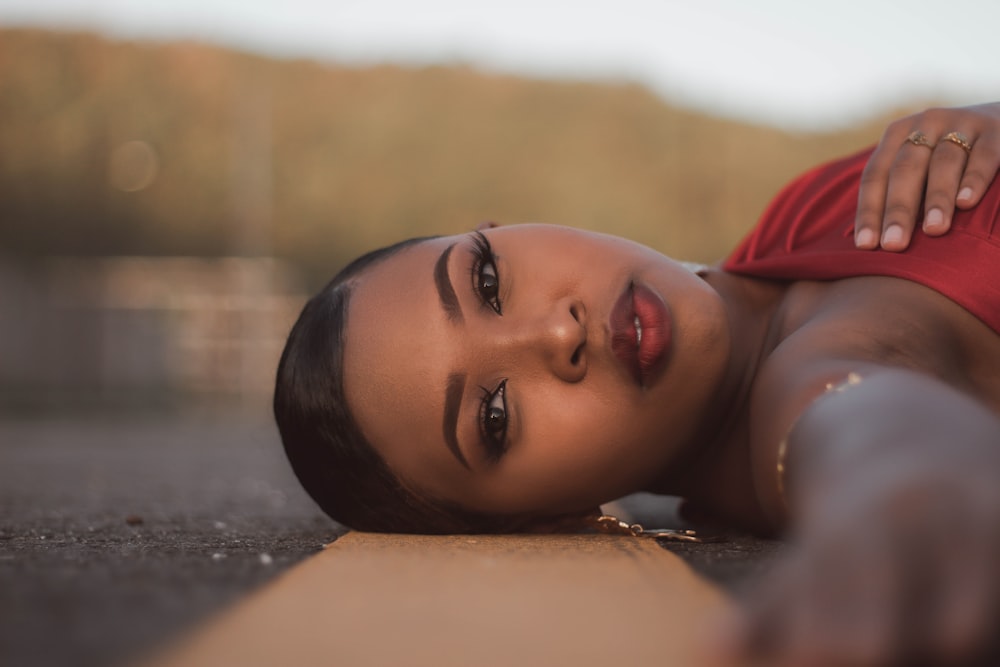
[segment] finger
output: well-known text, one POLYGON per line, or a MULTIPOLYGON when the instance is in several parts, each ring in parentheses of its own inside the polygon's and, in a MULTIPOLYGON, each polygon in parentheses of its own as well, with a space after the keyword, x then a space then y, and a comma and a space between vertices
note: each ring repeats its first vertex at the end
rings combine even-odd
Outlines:
POLYGON ((890 150, 886 138, 870 157, 861 175, 858 204, 855 222, 855 246, 864 249, 874 249, 878 247, 882 231, 882 222, 886 195, 889 179, 889 173, 897 146, 893 145, 890 150))
POLYGON ((986 647, 993 624, 988 608, 996 593, 995 561, 1000 534, 993 514, 972 511, 976 502, 953 484, 939 485, 931 494, 907 495, 893 517, 896 571, 901 584, 897 663, 902 664, 966 664, 986 647))
POLYGON ((965 171, 960 183, 956 201, 958 207, 964 209, 971 208, 977 204, 995 177, 1000 167, 1000 133, 983 134, 972 144, 972 148, 965 171))
MULTIPOLYGON (((997 620, 991 617, 991 602, 995 592, 985 585, 983 580, 992 569, 980 569, 983 563, 962 563, 967 567, 946 574, 940 603, 937 608, 939 615, 937 622, 929 625, 930 632, 928 653, 936 656, 944 663, 950 664, 973 658, 987 643, 992 629, 989 625, 997 620)), ((993 568, 991 563, 985 567, 993 568)))
POLYGON ((747 647, 747 638, 749 630, 749 622, 744 612, 738 609, 731 609, 716 616, 703 633, 695 638, 699 658, 702 664, 718 667, 746 664, 750 654, 747 647))
POLYGON ((929 146, 922 144, 918 145, 908 142, 899 150, 891 168, 882 225, 881 247, 886 250, 895 251, 904 250, 909 244, 916 221, 925 186, 928 166, 931 156, 929 146))
POLYGON ((798 591, 797 607, 787 630, 785 650, 791 664, 814 665, 878 665, 887 663, 894 653, 895 620, 898 616, 894 607, 899 595, 899 581, 895 574, 894 561, 886 535, 862 526, 851 538, 853 544, 823 544, 823 554, 814 551, 811 557, 813 575, 798 591))
POLYGON ((969 513, 955 513, 948 525, 947 540, 941 539, 929 545, 940 557, 942 577, 938 589, 938 599, 934 605, 935 616, 928 626, 928 653, 942 663, 953 664, 970 662, 989 648, 992 632, 997 622, 999 583, 995 573, 995 556, 1000 550, 1000 531, 991 523, 969 513))
MULTIPOLYGON (((966 150, 959 144, 944 138, 939 140, 931 156, 928 168, 925 201, 925 213, 922 226, 924 232, 933 236, 938 236, 947 232, 950 227, 960 183, 965 170, 968 157, 966 150)), ((967 136, 962 133, 959 138, 967 136)))
POLYGON ((727 628, 731 647, 735 648, 734 655, 745 657, 763 657, 773 652, 776 644, 783 633, 783 624, 786 608, 786 600, 798 584, 797 568, 788 563, 781 563, 775 570, 764 577, 742 601, 744 614, 738 618, 732 618, 727 628))

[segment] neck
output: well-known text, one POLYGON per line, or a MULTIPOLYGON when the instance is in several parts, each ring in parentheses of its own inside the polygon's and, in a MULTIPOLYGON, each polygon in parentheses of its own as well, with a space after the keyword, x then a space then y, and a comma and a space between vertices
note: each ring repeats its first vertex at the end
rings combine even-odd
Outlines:
POLYGON ((654 482, 648 491, 682 496, 696 502, 714 505, 719 501, 727 505, 734 501, 743 502, 753 491, 748 452, 747 423, 750 392, 762 362, 777 344, 779 306, 786 289, 782 283, 752 279, 710 268, 703 272, 703 277, 719 294, 725 306, 730 337, 730 354, 713 396, 713 405, 707 410, 701 426, 682 460, 654 482))

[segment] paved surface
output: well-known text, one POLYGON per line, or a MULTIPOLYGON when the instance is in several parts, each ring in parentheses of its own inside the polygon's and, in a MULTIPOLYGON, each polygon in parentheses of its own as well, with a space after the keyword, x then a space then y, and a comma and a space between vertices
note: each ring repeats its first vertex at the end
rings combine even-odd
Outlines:
POLYGON ((684 562, 649 540, 620 535, 462 535, 432 536, 349 533, 262 592, 239 605, 147 667, 264 667, 309 665, 475 667, 705 667, 710 661, 712 627, 731 605, 720 590, 691 572, 684 562))
POLYGON ((105 421, 97 419, 0 423, 0 665, 107 665, 134 656, 181 632, 319 549, 338 535, 337 527, 315 510, 290 473, 270 423, 189 418, 105 421))
MULTIPOLYGON (((0 421, 0 664, 16 666, 53 665, 102 666, 126 661, 168 641, 320 549, 342 532, 319 512, 299 488, 286 463, 273 424, 259 419, 186 416, 106 419, 92 417, 38 421, 0 421)), ((727 585, 737 584, 766 562, 777 546, 773 543, 744 537, 718 545, 672 546, 699 571, 727 585)))

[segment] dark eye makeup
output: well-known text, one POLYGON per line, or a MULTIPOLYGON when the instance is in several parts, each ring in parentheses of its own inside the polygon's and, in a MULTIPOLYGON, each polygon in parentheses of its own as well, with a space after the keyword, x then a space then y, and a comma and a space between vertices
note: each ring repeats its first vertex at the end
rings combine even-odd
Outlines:
POLYGON ((472 252, 475 258, 471 270, 471 276, 474 290, 484 304, 490 306, 498 315, 502 315, 502 307, 499 297, 499 276, 496 264, 496 259, 491 246, 485 235, 478 231, 473 233, 473 245, 472 252))
MULTIPOLYGON (((481 441, 486 451, 486 459, 492 463, 498 462, 508 448, 507 431, 508 422, 506 396, 507 379, 503 379, 493 391, 481 386, 482 394, 478 422, 481 441)), ((470 271, 473 289, 483 304, 490 307, 496 314, 502 315, 502 306, 499 296, 500 284, 496 258, 488 239, 483 233, 477 231, 472 234, 473 246, 471 250, 474 260, 470 271)))
POLYGON ((508 448, 508 442, 506 437, 507 427, 507 408, 505 395, 507 380, 503 379, 493 391, 480 387, 482 391, 482 399, 480 407, 479 424, 480 435, 486 449, 488 460, 493 463, 498 462, 508 448))

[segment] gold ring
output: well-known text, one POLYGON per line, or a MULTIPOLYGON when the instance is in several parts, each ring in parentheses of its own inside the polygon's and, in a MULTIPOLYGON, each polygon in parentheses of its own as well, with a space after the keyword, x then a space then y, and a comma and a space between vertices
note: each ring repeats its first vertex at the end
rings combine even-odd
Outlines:
POLYGON ((967 153, 971 153, 972 146, 965 135, 956 131, 952 131, 942 137, 942 140, 951 142, 959 146, 967 153))
POLYGON ((915 130, 906 137, 905 141, 914 145, 927 147, 933 150, 934 145, 927 137, 924 133, 918 130, 915 130))

